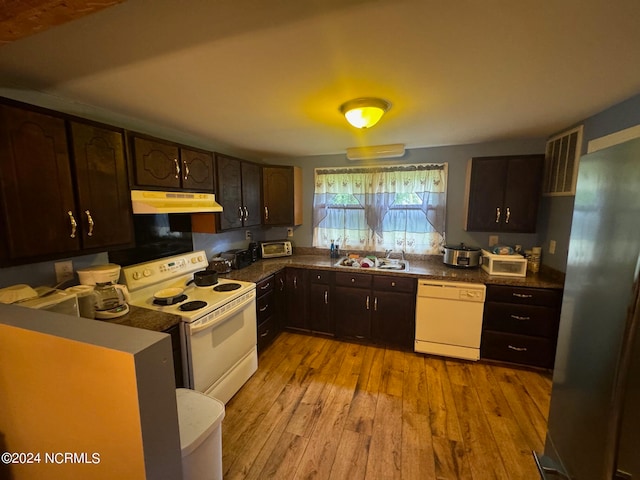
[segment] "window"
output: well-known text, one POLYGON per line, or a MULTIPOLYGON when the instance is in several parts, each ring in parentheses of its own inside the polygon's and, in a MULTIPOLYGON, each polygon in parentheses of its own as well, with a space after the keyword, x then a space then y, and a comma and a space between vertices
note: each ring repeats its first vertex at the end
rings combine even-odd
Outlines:
POLYGON ((313 247, 327 248, 332 241, 344 249, 379 251, 390 250, 421 254, 438 254, 444 241, 446 204, 447 164, 424 164, 377 167, 315 169, 314 216, 313 247))

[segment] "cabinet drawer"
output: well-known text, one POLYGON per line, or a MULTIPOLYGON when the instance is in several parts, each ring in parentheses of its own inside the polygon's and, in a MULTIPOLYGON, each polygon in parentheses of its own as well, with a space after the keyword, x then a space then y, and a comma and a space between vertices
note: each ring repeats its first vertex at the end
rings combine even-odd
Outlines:
POLYGON ((534 305, 557 307, 561 306, 562 293, 556 290, 495 285, 487 285, 486 301, 534 305))
POLYGON ((374 275, 373 280, 373 286, 374 290, 394 291, 398 292, 413 293, 416 291, 417 280, 411 278, 392 276, 374 275))
POLYGON ((343 272, 335 272, 335 284, 341 286, 346 286, 362 288, 370 288, 372 284, 372 280, 373 276, 368 274, 349 273, 343 272))
POLYGON ((329 284, 330 280, 330 273, 332 272, 320 270, 312 270, 309 274, 309 280, 311 283, 322 284, 329 284))
POLYGON ((259 351, 269 344, 273 341, 277 334, 274 322, 273 317, 271 317, 264 322, 258 326, 257 333, 257 347, 259 351))
POLYGON ((489 331, 484 331, 482 335, 481 346, 481 358, 497 360, 540 367, 547 368, 552 368, 554 363, 555 355, 555 343, 553 340, 537 337, 489 331))
POLYGON ((555 338, 558 327, 558 312, 557 308, 528 305, 524 305, 508 303, 501 303, 487 302, 484 307, 483 330, 496 330, 501 332, 505 332, 551 338, 555 338))
POLYGON ((257 298, 264 294, 268 292, 273 291, 274 287, 274 276, 270 275, 256 283, 256 292, 257 298))
POLYGON ((272 291, 260 296, 257 300, 256 304, 257 322, 259 326, 262 323, 274 313, 274 309, 273 302, 274 295, 273 291, 272 291))

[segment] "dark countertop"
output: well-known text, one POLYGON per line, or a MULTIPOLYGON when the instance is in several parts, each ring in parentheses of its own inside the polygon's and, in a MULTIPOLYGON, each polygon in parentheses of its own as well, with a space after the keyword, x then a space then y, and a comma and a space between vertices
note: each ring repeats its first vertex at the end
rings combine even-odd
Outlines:
MULTIPOLYGON (((257 282, 288 266, 293 267, 371 274, 396 275, 406 277, 489 284, 493 284, 537 288, 563 289, 564 281, 564 274, 548 269, 541 268, 541 272, 535 274, 529 273, 525 278, 497 276, 490 275, 480 268, 472 269, 462 269, 450 267, 443 264, 441 256, 427 256, 419 260, 408 259, 409 265, 409 271, 387 271, 383 272, 357 268, 334 267, 338 260, 331 258, 327 255, 307 254, 295 254, 290 257, 260 260, 240 270, 233 270, 226 274, 220 274, 219 278, 233 279, 241 281, 257 282)), ((130 311, 127 315, 107 321, 111 323, 119 324, 158 331, 164 331, 180 322, 180 316, 163 312, 159 312, 130 305, 130 311)))
POLYGON ((490 275, 480 268, 470 269, 463 269, 451 267, 444 265, 441 256, 427 256, 423 259, 417 260, 408 259, 409 265, 408 271, 385 271, 373 270, 358 268, 334 267, 338 260, 330 258, 325 255, 302 255, 294 254, 293 256, 273 259, 264 259, 240 270, 233 270, 227 274, 220 274, 221 278, 235 279, 242 281, 256 282, 288 266, 296 267, 370 274, 398 275, 408 277, 477 283, 516 286, 536 288, 563 289, 564 281, 564 274, 550 269, 541 268, 541 272, 533 274, 529 271, 526 277, 514 277, 490 275))
POLYGON ((181 322, 181 316, 164 312, 160 312, 140 307, 129 305, 130 310, 128 314, 120 317, 108 320, 102 320, 110 323, 123 325, 157 331, 164 331, 181 322))

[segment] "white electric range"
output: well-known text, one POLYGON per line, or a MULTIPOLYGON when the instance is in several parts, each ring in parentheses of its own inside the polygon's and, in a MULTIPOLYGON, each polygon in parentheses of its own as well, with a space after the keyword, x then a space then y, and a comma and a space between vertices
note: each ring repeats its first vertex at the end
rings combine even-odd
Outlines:
POLYGON ((195 272, 207 269, 208 263, 205 251, 196 251, 122 268, 124 280, 130 293, 130 305, 178 315, 181 319, 181 339, 184 377, 188 387, 216 398, 226 403, 238 391, 257 369, 257 336, 255 300, 256 296, 255 283, 219 278, 216 284, 202 288, 191 283, 195 272), (182 293, 169 300, 173 304, 165 305, 166 300, 157 301, 153 294, 169 288, 183 289, 182 293))

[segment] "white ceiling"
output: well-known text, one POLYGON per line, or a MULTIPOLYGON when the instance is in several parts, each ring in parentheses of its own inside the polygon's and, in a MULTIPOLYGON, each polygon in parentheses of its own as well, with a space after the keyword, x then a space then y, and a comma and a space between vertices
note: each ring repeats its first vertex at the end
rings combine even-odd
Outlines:
POLYGON ((214 145, 226 145, 264 158, 339 153, 352 146, 403 143, 409 148, 482 142, 503 139, 547 136, 640 92, 640 0, 549 0, 536 2, 515 0, 239 0, 129 0, 117 6, 0 47, 0 87, 34 89, 200 137, 214 145), (378 125, 367 131, 358 131, 348 125, 337 109, 342 102, 362 95, 387 98, 394 105, 378 125))

